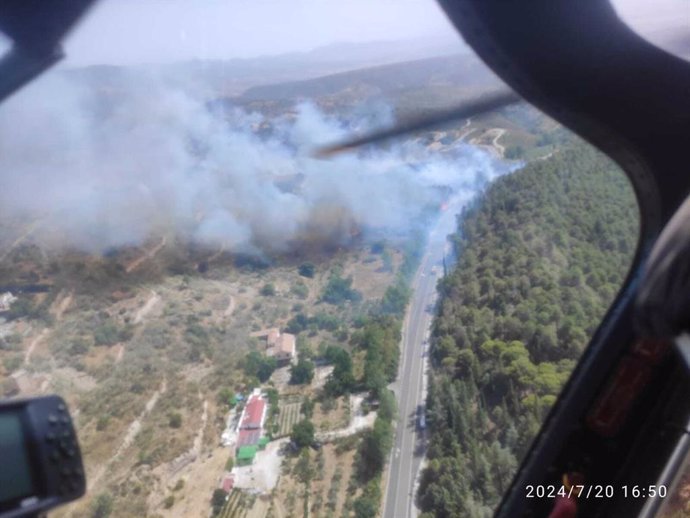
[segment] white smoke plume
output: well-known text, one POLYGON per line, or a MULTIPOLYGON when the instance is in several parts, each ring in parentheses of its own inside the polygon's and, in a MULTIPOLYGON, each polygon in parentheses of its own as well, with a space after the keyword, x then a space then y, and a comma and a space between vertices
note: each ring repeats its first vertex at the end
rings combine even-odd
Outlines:
MULTIPOLYGON (((353 227, 387 229, 400 234, 421 217, 424 207, 441 202, 440 186, 471 193, 501 170, 485 152, 466 146, 451 159, 441 159, 415 141, 320 161, 311 155, 314 146, 345 138, 354 128, 361 130, 392 122, 391 110, 379 106, 355 109, 348 120, 327 117, 311 104, 299 105, 294 112, 272 120, 255 112, 211 110, 207 103, 154 82, 135 84, 121 91, 93 90, 73 79, 52 75, 39 80, 0 106, 0 216, 5 221, 39 222, 31 239, 46 247, 69 247, 96 253, 114 247, 139 244, 161 232, 172 232, 182 240, 244 253, 283 253, 304 239, 345 240, 353 227)), ((0 235, 5 243, 12 237, 0 235)))

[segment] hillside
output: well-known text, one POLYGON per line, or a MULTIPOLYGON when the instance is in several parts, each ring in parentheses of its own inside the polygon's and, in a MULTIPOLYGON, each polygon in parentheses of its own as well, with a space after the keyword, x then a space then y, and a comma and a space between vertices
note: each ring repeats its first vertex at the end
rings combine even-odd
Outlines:
POLYGON ((331 111, 338 111, 354 102, 374 101, 387 103, 395 108, 397 119, 424 114, 429 110, 453 107, 463 101, 498 87, 502 84, 489 69, 473 55, 463 54, 404 61, 352 70, 313 78, 250 87, 240 96, 229 101, 246 107, 261 108, 267 104, 283 106, 308 99, 318 99, 320 106, 331 111))
MULTIPOLYGON (((501 88, 502 83, 477 57, 469 54, 454 54, 445 56, 398 62, 294 81, 280 82, 252 87, 239 96, 217 98, 214 103, 231 109, 239 107, 247 111, 271 115, 295 112, 295 107, 304 101, 314 103, 322 111, 346 121, 365 113, 379 124, 402 123, 459 106, 486 93, 501 88)), ((432 132, 421 132, 401 138, 400 141, 421 140, 443 154, 454 149, 446 145, 447 141, 468 143, 485 149, 498 156, 510 159, 537 158, 547 155, 563 142, 566 135, 560 126, 527 104, 520 104, 465 120, 451 122, 432 132)))
POLYGON ((150 64, 138 66, 113 66, 103 65, 64 69, 60 73, 87 82, 96 88, 110 89, 129 81, 164 80, 169 84, 191 91, 235 96, 254 86, 314 78, 336 73, 410 60, 416 60, 456 53, 464 49, 462 42, 431 38, 400 41, 384 41, 361 43, 336 43, 304 52, 295 52, 249 58, 238 58, 223 60, 199 60, 165 64, 150 64))
POLYGON ((59 82, 43 96, 56 111, 18 97, 14 119, 39 121, 28 141, 6 127, 3 161, 28 167, 20 177, 39 179, 44 196, 37 204, 33 194, 20 199, 21 184, 3 206, 0 227, 0 287, 18 297, 0 318, 0 369, 2 396, 62 393, 75 416, 89 481, 88 497, 57 512, 56 516, 153 516, 175 518, 216 513, 222 516, 301 516, 307 507, 314 516, 373 516, 379 506, 395 411, 386 386, 396 375, 401 324, 424 227, 455 188, 469 196, 499 167, 498 158, 525 159, 548 156, 564 138, 560 126, 522 105, 405 138, 403 146, 382 145, 376 153, 355 153, 328 162, 306 157, 300 146, 327 136, 362 130, 379 114, 374 103, 381 103, 399 119, 445 108, 497 85, 495 79, 475 58, 460 55, 398 63, 252 89, 244 98, 235 95, 242 84, 278 78, 281 73, 237 76, 237 84, 223 84, 223 63, 177 64, 160 76, 132 67, 100 67, 64 72, 75 81, 59 82), (234 439, 246 396, 260 387, 269 401, 265 430, 269 445, 252 466, 237 466, 234 439), (295 336, 297 363, 279 367, 267 338, 273 327, 295 336), (286 446, 299 423, 312 427, 319 444, 303 441, 301 453, 286 446), (77 198, 85 179, 93 186, 88 198, 77 198), (185 69, 201 91, 179 79, 185 69), (232 473, 238 485, 226 492, 227 473, 232 473), (69 135, 66 141, 43 137, 69 135), (214 109, 226 102, 232 110, 214 109))
POLYGON ((459 258, 457 266, 440 286, 442 298, 433 333, 433 368, 428 399, 429 428, 432 432, 428 452, 428 466, 422 477, 418 498, 425 517, 490 516, 551 405, 624 278, 635 248, 638 218, 630 184, 616 166, 590 148, 573 142, 567 147, 493 183, 480 200, 460 217, 460 228, 453 238, 459 258))
MULTIPOLYGON (((424 173, 428 144, 418 143, 414 169, 391 151, 380 164, 351 156, 340 165, 297 156, 293 146, 290 114, 281 112, 273 118, 243 112, 238 120, 209 108, 209 97, 193 98, 172 85, 124 67, 95 67, 46 93, 57 113, 17 96, 16 120, 48 121, 29 139, 3 140, 27 173, 10 178, 37 177, 47 195, 35 213, 27 208, 34 192, 14 209, 3 203, 0 227, 0 295, 11 290, 11 306, 0 313, 0 387, 2 398, 60 393, 70 407, 79 436, 88 483, 87 497, 54 512, 56 517, 142 517, 185 518, 189 516, 300 516, 307 505, 315 516, 366 513, 378 506, 383 467, 389 448, 394 406, 386 387, 396 373, 401 320, 408 294, 406 283, 415 267, 415 254, 425 222, 434 219, 448 190, 438 176, 415 187, 395 190, 424 173), (256 388, 263 392, 269 407, 260 426, 265 448, 251 465, 241 465, 239 449, 257 437, 238 437, 245 402, 256 388), (287 446, 298 424, 313 431, 296 452, 287 446), (93 187, 88 200, 69 198, 86 176, 93 187), (52 147, 51 135, 66 135, 76 120, 80 130, 73 139, 52 147), (116 225, 127 239, 99 241, 116 225), (44 170, 60 171, 60 181, 48 188, 44 170), (384 199, 380 210, 359 201, 366 196, 384 199), (286 339, 268 343, 275 328, 286 339), (262 129, 271 124, 278 131, 264 136, 262 129), (72 201, 58 207, 50 204, 63 197, 72 201), (247 233, 233 234, 240 220, 247 233), (267 244, 265 251, 241 245, 267 244), (229 482, 234 496, 225 502, 229 482), (419 204, 417 216, 405 214, 419 204), (119 143, 105 150, 102 142, 119 143)), ((443 136, 445 149, 463 147, 460 134, 443 136)), ((313 111, 322 128, 340 123, 313 111)))
POLYGON ((455 54, 450 56, 437 57, 389 64, 339 73, 324 77, 253 87, 244 92, 242 98, 249 100, 256 99, 267 99, 318 97, 324 95, 333 95, 355 85, 365 86, 382 94, 390 93, 432 85, 455 85, 465 89, 486 87, 490 83, 499 83, 497 79, 477 57, 463 54, 455 54))

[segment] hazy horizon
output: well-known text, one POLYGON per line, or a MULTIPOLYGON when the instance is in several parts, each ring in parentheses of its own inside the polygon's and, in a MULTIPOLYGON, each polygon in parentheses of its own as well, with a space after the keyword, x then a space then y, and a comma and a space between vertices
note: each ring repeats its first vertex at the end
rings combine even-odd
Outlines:
POLYGON ((464 44, 434 0, 351 0, 345 3, 328 0, 295 0, 288 2, 273 0, 259 0, 250 4, 237 0, 116 0, 102 0, 84 18, 64 42, 66 55, 64 66, 161 64, 192 60, 227 60, 237 58, 254 58, 309 51, 335 44, 390 42, 419 40, 457 42, 460 51, 464 44))
MULTIPOLYGON (((440 46, 457 44, 459 52, 467 48, 435 0, 351 0, 344 2, 333 0, 260 0, 251 3, 237 0, 100 0, 67 37, 64 46, 67 56, 60 66, 68 68, 95 65, 140 65, 163 64, 194 60, 216 60, 249 59, 309 52, 336 44, 391 43, 433 42, 440 46)), ((656 40, 655 33, 682 30, 685 20, 690 21, 690 3, 686 0, 661 0, 652 7, 638 0, 612 0, 612 4, 622 18, 645 37, 656 40)))
POLYGON ((279 60, 283 58, 313 58, 324 63, 338 61, 349 61, 356 62, 360 60, 380 61, 382 56, 394 58, 390 62, 404 61, 445 56, 470 52, 469 47, 461 40, 454 41, 431 38, 409 38, 411 39, 352 41, 336 41, 304 49, 280 50, 249 56, 210 56, 202 57, 192 56, 166 61, 137 61, 117 63, 111 62, 83 62, 72 58, 69 49, 66 50, 66 56, 56 64, 54 68, 72 70, 94 67, 108 67, 141 68, 161 66, 172 66, 191 63, 238 62, 252 63, 263 60, 279 60), (373 49, 375 54, 366 54, 373 49), (392 45, 399 45, 393 51, 392 45))

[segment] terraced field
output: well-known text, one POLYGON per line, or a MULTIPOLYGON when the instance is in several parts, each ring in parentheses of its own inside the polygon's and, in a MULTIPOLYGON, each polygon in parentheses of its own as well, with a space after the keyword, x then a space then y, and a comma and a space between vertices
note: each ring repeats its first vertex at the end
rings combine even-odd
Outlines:
POLYGON ((252 507, 255 497, 236 489, 233 488, 226 503, 218 515, 218 518, 245 518, 248 510, 252 507))
POLYGON ((301 403, 299 400, 291 399, 280 402, 280 411, 278 417, 278 421, 279 428, 277 436, 273 438, 285 437, 291 433, 293 425, 301 419, 301 403))

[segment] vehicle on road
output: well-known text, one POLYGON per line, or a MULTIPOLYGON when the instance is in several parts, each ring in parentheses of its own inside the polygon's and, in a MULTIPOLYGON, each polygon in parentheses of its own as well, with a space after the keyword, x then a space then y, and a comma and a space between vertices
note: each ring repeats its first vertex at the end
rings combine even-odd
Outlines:
POLYGON ((417 428, 420 430, 425 430, 426 428, 426 420, 425 409, 424 405, 421 404, 417 406, 417 428))

